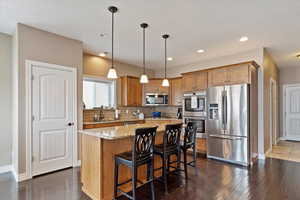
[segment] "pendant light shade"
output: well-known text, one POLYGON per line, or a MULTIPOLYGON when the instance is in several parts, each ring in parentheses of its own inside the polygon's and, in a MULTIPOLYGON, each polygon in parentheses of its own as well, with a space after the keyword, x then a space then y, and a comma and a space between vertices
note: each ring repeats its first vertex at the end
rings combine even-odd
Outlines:
POLYGON ((143 73, 140 78, 140 83, 145 84, 145 83, 149 83, 148 76, 146 75, 145 64, 145 30, 148 26, 148 24, 144 23, 143 23, 139 26, 141 26, 142 29, 143 27, 143 73))
POLYGON ((167 69, 166 71, 167 67, 167 40, 169 37, 170 36, 166 34, 162 36, 164 40, 165 50, 165 74, 162 84, 163 87, 168 87, 170 86, 169 81, 167 78, 167 69))
POLYGON ((118 78, 117 73, 115 69, 116 68, 110 68, 107 75, 107 78, 112 79, 117 79, 118 78))
POLYGON ((116 70, 114 67, 114 15, 118 10, 118 8, 113 6, 109 7, 108 9, 112 14, 112 48, 111 46, 112 50, 112 57, 111 59, 112 63, 111 67, 108 72, 107 77, 109 79, 116 79, 118 78, 116 70))
POLYGON ((169 81, 166 77, 164 80, 163 78, 162 86, 165 87, 169 87, 170 86, 169 81))

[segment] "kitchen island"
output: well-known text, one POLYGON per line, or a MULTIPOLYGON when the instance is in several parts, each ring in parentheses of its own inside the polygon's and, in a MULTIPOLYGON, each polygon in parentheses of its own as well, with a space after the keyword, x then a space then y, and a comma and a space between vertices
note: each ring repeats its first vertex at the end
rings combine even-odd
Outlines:
MULTIPOLYGON (((145 124, 137 124, 120 126, 91 129, 85 129, 80 131, 82 140, 81 159, 82 164, 81 167, 81 175, 82 189, 88 196, 94 200, 109 200, 113 199, 114 173, 114 155, 132 150, 133 137, 135 133, 135 128, 153 127, 158 126, 155 142, 158 144, 162 143, 164 133, 166 124, 170 124, 181 123, 181 120, 146 120, 145 124)), ((120 166, 119 170, 119 182, 123 182, 131 178, 131 170, 124 166, 120 166)), ((146 166, 141 166, 138 170, 138 178, 141 182, 146 180, 146 166)), ((161 159, 155 155, 155 168, 161 167, 161 159)), ((131 182, 122 186, 122 190, 129 191, 131 190, 131 182)), ((161 170, 155 172, 155 176, 161 176, 161 170)))

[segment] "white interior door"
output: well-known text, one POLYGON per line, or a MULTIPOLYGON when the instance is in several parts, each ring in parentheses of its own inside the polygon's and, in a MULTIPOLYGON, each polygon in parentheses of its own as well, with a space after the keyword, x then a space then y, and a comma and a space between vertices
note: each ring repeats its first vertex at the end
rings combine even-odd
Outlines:
POLYGON ((32 73, 33 77, 32 84, 32 112, 33 116, 32 131, 32 153, 33 157, 32 166, 32 174, 33 176, 61 169, 72 166, 73 151, 74 117, 74 98, 75 93, 74 76, 73 71, 69 71, 62 69, 54 69, 41 66, 32 66, 32 73))
POLYGON ((291 86, 286 88, 286 99, 285 103, 286 115, 286 139, 291 140, 295 140, 300 141, 300 86, 291 86))

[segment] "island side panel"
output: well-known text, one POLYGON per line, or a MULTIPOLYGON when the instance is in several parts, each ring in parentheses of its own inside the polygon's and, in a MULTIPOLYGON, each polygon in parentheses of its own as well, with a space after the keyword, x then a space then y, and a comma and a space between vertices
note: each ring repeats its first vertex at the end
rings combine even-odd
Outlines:
POLYGON ((101 160, 101 139, 96 137, 83 134, 81 135, 82 141, 82 154, 81 175, 81 181, 83 185, 82 188, 83 192, 88 195, 91 199, 96 200, 100 200, 100 188, 101 182, 100 184, 101 178, 100 174, 101 170, 101 164, 100 166, 101 160))
MULTIPOLYGON (((128 138, 109 140, 102 139, 102 150, 103 154, 102 171, 103 177, 101 186, 102 190, 101 199, 105 200, 109 200, 113 199, 114 175, 114 156, 121 153, 132 150, 133 137, 128 137, 128 138)), ((129 168, 125 166, 121 165, 119 168, 119 184, 127 180, 131 179, 131 172, 129 168)), ((138 178, 141 182, 146 180, 146 166, 141 166, 138 170, 138 178)), ((161 144, 163 137, 163 132, 158 132, 155 140, 157 144, 161 144)), ((155 156, 155 168, 159 168, 162 164, 160 156, 155 156)), ((132 187, 131 182, 120 188, 124 191, 130 191, 132 187)), ((154 173, 157 176, 161 176, 161 172, 160 170, 154 173)))

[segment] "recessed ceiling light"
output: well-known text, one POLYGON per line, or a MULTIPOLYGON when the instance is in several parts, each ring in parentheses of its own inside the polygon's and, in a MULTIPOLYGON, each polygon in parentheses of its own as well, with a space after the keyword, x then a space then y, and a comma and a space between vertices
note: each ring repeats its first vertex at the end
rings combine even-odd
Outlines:
POLYGON ((198 53, 203 53, 205 51, 202 49, 197 50, 198 53))
POLYGON ((300 59, 300 54, 299 54, 295 56, 298 57, 296 58, 300 59))
POLYGON ((167 59, 168 61, 172 61, 174 59, 172 57, 168 57, 167 59))
POLYGON ((100 37, 104 37, 108 35, 107 33, 102 33, 101 32, 100 37))
POLYGON ((240 38, 240 42, 243 42, 248 41, 248 37, 244 36, 240 38))
POLYGON ((99 56, 104 57, 106 57, 107 53, 108 52, 102 52, 104 53, 99 53, 99 56))

